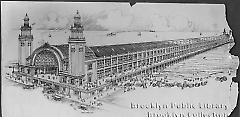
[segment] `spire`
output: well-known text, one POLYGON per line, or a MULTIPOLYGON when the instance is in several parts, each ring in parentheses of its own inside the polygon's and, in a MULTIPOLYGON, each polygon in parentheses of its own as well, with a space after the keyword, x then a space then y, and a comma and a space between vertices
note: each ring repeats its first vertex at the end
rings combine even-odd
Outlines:
POLYGON ((81 17, 78 10, 77 11, 74 17, 74 27, 81 27, 81 17))
POLYGON ((73 17, 76 18, 81 18, 81 17, 78 10, 77 11, 77 12, 75 16, 73 17))
POLYGON ((29 20, 29 18, 27 14, 27 12, 24 19, 25 20, 29 20))

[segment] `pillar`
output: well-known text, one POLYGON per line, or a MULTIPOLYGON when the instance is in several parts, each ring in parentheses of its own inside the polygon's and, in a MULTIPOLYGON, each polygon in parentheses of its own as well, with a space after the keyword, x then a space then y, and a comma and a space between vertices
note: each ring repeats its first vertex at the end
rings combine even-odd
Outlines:
POLYGON ((32 75, 36 74, 34 72, 34 68, 29 68, 30 73, 28 74, 32 75))
POLYGON ((70 92, 70 88, 68 88, 70 87, 66 88, 67 92, 66 90, 67 96, 71 97, 70 92))
POLYGON ((28 81, 28 77, 26 75, 25 84, 28 84, 27 79, 28 81))
POLYGON ((51 87, 54 88, 55 88, 55 86, 52 82, 51 87))
POLYGON ((37 86, 40 86, 41 85, 40 80, 39 78, 37 81, 37 86))
POLYGON ((77 87, 81 86, 80 85, 80 78, 78 78, 77 81, 77 87))
POLYGON ((69 77, 63 77, 66 79, 66 83, 69 84, 69 77))
POLYGON ((81 99, 81 91, 77 91, 79 92, 78 97, 78 99, 81 99))
POLYGON ((56 73, 54 74, 59 75, 59 68, 57 66, 56 71, 56 73))
POLYGON ((67 93, 67 87, 63 87, 63 93, 66 97, 67 93))
POLYGON ((43 70, 43 74, 47 73, 46 72, 46 68, 44 66, 43 70))
POLYGON ((60 85, 59 88, 59 89, 58 93, 61 94, 62 94, 63 89, 60 85))
MULTIPOLYGON (((25 78, 21 77, 20 80, 23 84, 24 82, 23 78, 24 79, 25 78)), ((26 79, 26 76, 25 77, 26 79)))

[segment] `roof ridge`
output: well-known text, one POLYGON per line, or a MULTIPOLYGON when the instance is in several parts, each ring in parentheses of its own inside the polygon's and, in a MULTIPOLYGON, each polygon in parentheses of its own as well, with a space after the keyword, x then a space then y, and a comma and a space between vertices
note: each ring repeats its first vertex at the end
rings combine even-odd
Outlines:
POLYGON ((147 43, 160 42, 164 42, 168 40, 164 40, 160 41, 155 41, 141 42, 130 43, 120 44, 116 44, 104 45, 90 46, 87 47, 99 47, 106 46, 104 47, 111 46, 115 46, 128 45, 136 44, 147 43))

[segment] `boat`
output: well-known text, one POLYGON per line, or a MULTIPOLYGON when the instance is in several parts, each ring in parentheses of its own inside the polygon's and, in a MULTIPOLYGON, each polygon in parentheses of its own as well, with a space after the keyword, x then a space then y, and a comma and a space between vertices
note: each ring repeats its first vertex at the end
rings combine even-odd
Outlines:
POLYGON ((200 83, 194 83, 196 84, 193 86, 198 87, 202 84, 200 83))
POLYGON ((94 112, 90 111, 89 107, 85 106, 87 105, 82 104, 78 106, 78 109, 82 110, 82 113, 92 113, 94 112))
POLYGON ((51 34, 49 34, 48 37, 51 37, 51 34))
POLYGON ((34 85, 26 85, 22 87, 24 88, 22 89, 34 89, 34 85))
POLYGON ((138 36, 141 36, 141 32, 140 33, 139 31, 138 36))
POLYGON ((155 32, 155 30, 151 30, 148 32, 155 32))
POLYGON ((113 32, 110 33, 108 33, 107 36, 115 36, 117 34, 113 32))
POLYGON ((61 101, 62 100, 62 96, 58 95, 59 94, 55 94, 53 95, 52 96, 53 100, 57 101, 61 101))
POLYGON ((223 77, 216 77, 215 80, 217 81, 224 82, 222 81, 227 81, 227 77, 225 76, 221 76, 223 77))

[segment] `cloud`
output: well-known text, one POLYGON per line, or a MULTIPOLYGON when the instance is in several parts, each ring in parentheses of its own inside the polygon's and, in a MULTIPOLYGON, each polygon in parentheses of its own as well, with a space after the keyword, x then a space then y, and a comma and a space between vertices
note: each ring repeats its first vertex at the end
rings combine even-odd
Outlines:
POLYGON ((11 10, 8 6, 8 13, 4 12, 8 20, 11 19, 8 23, 8 27, 11 27, 13 29, 19 29, 19 26, 22 25, 22 20, 18 21, 17 19, 21 19, 27 11, 30 17, 30 22, 35 24, 32 29, 56 29, 60 30, 69 29, 70 25, 72 25, 73 20, 73 16, 76 10, 79 10, 85 30, 117 30, 115 31, 124 30, 148 30, 152 29, 158 31, 221 31, 224 27, 228 27, 225 18, 224 5, 214 5, 172 4, 151 4, 139 3, 131 7, 127 4, 123 3, 63 3, 59 4, 43 3, 39 4, 35 3, 23 3, 25 4, 15 3, 18 5, 12 5, 11 10))
MULTIPOLYGON (((74 14, 66 16, 59 14, 61 13, 55 12, 50 12, 48 13, 43 15, 43 16, 36 25, 35 27, 36 29, 45 30, 62 30, 69 29, 72 24, 73 26, 73 18, 74 14)), ((89 15, 83 14, 81 15, 82 21, 83 26, 84 24, 84 29, 87 30, 100 30, 98 31, 104 30, 108 30, 104 28, 97 24, 97 19, 100 19, 105 17, 107 16, 101 15, 89 15)))
POLYGON ((133 16, 124 12, 121 10, 113 10, 107 13, 107 17, 104 19, 99 19, 97 20, 97 24, 101 26, 110 30, 127 30, 129 26, 130 26, 133 19, 133 16))
POLYGON ((36 27, 38 28, 36 29, 64 29, 67 25, 69 23, 69 19, 66 17, 60 15, 59 13, 55 12, 50 12, 48 13, 42 17, 41 22, 38 22, 36 27))
POLYGON ((103 19, 107 17, 107 15, 103 13, 99 13, 101 14, 92 15, 88 15, 84 14, 82 16, 82 22, 85 30, 96 31, 104 31, 108 30, 107 28, 103 27, 97 23, 98 19, 103 19))
POLYGON ((220 31, 227 26, 226 23, 224 13, 224 7, 218 5, 214 6, 206 5, 175 5, 177 4, 171 5, 145 5, 141 4, 132 8, 120 7, 114 8, 106 12, 106 18, 101 19, 97 20, 97 24, 107 29, 112 30, 146 30, 167 31, 220 31))

